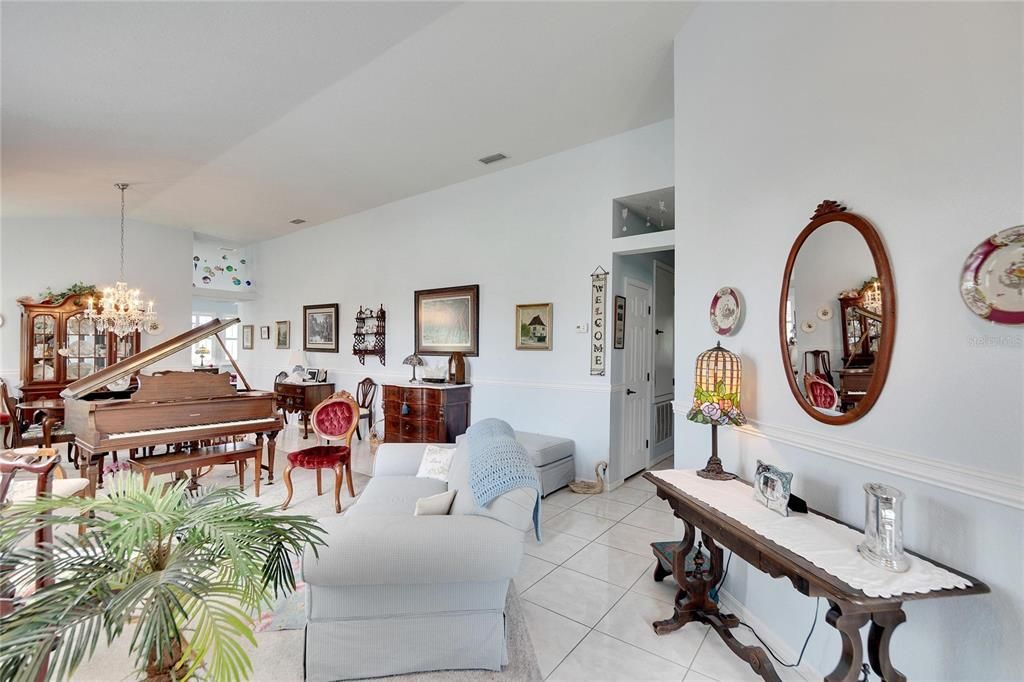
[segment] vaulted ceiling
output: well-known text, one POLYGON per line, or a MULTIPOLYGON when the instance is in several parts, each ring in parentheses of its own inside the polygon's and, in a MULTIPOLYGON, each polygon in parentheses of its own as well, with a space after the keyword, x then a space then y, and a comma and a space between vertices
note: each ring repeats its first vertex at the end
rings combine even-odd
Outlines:
POLYGON ((130 182, 129 216, 246 243, 300 229, 288 221, 302 217, 312 225, 518 164, 672 116, 672 40, 691 8, 684 3, 162 2, 2 2, 2 28, 2 216, 116 216, 120 204, 114 182, 130 182), (499 151, 510 159, 485 167, 476 159, 499 151))

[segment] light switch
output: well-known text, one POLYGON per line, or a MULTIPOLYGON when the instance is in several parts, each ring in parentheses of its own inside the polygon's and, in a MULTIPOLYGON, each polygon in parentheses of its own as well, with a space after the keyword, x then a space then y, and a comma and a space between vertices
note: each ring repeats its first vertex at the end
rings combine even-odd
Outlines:
POLYGON ((581 322, 576 325, 576 332, 580 334, 585 334, 589 332, 589 323, 585 322, 581 322))

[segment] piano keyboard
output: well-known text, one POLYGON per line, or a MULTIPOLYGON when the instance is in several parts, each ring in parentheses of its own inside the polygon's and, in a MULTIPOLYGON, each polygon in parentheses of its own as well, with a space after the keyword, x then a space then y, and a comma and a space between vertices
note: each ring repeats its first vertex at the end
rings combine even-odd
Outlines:
POLYGON ((186 436, 191 432, 214 429, 227 430, 243 427, 274 424, 278 422, 277 418, 256 419, 209 423, 157 429, 110 433, 107 440, 114 440, 163 436, 174 436, 173 440, 179 440, 178 435, 186 436))

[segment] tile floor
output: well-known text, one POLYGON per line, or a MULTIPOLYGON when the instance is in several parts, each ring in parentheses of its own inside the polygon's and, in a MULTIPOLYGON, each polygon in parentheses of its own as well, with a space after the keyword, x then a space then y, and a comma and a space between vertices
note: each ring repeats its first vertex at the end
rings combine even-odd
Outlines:
MULTIPOLYGON (((650 623, 671 616, 675 585, 670 578, 659 584, 652 580, 654 562, 650 542, 682 538, 682 523, 671 514, 666 503, 655 496, 653 486, 637 474, 615 490, 599 495, 577 495, 565 488, 543 500, 542 544, 528 532, 526 554, 515 582, 523 600, 527 623, 543 675, 550 681, 676 680, 729 682, 760 679, 704 625, 690 624, 673 634, 657 636, 650 623)), ((796 671, 776 667, 784 681, 800 682, 803 678, 796 671)), ((734 633, 747 644, 752 638, 741 629, 734 633)), ((668 468, 668 460, 657 468, 668 468)))

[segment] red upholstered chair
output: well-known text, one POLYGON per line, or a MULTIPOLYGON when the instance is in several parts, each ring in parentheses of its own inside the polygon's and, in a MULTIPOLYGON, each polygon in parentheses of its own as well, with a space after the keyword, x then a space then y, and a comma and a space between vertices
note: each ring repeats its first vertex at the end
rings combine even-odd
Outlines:
POLYGON ((835 388, 827 382, 817 377, 813 377, 806 382, 806 386, 811 403, 816 407, 829 410, 834 410, 838 409, 839 403, 839 397, 835 388))
POLYGON ((282 506, 282 510, 287 508, 292 498, 293 492, 291 473, 295 467, 316 470, 317 494, 322 495, 321 469, 332 468, 335 473, 335 505, 337 514, 341 511, 340 492, 344 473, 350 497, 355 497, 351 469, 351 439, 359 420, 359 405, 349 392, 339 391, 317 405, 310 416, 310 423, 317 436, 318 445, 287 454, 288 464, 284 472, 284 479, 287 490, 287 497, 282 506), (339 441, 343 444, 331 445, 330 441, 339 441), (319 444, 321 439, 327 442, 323 445, 319 444))

